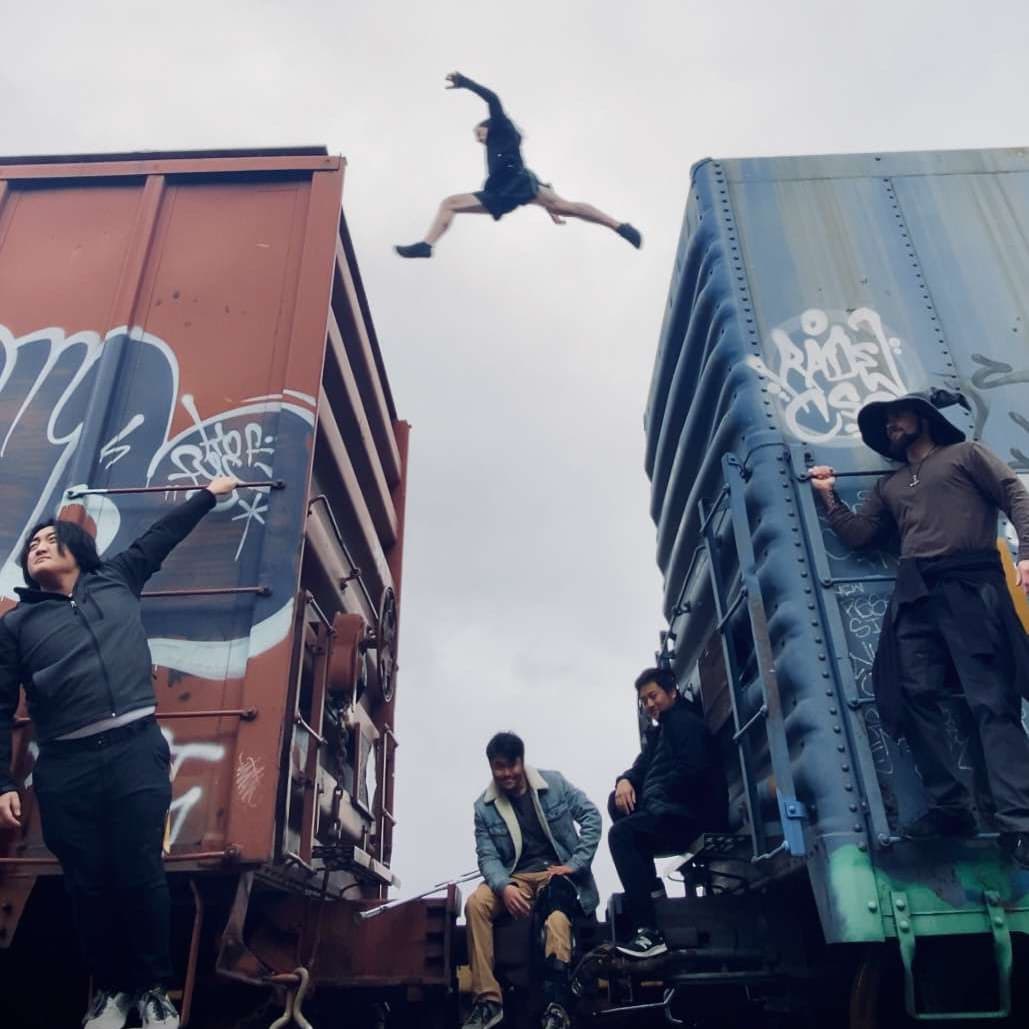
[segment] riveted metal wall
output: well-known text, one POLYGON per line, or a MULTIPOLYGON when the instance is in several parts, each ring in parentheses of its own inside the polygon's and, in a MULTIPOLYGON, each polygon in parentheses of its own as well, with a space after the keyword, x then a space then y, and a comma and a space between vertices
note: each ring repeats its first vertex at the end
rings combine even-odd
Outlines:
MULTIPOLYGON (((703 694, 711 724, 731 736, 710 564, 729 583, 740 564, 728 512, 710 519, 715 545, 705 548, 701 528, 726 483, 725 456, 744 504, 782 708, 782 725, 803 823, 804 855, 829 940, 877 940, 896 931, 887 895, 892 881, 916 882, 926 889, 925 905, 958 914, 969 905, 969 926, 978 927, 984 889, 999 890, 1011 915, 1025 919, 1025 890, 987 841, 942 850, 896 843, 891 824, 919 813, 925 802, 909 753, 882 733, 868 678, 896 560, 887 552, 848 553, 819 516, 803 473, 809 463, 828 463, 845 472, 875 472, 886 463, 859 442, 855 413, 865 403, 933 385, 959 386, 972 398, 974 414, 948 412, 965 431, 982 439, 1020 471, 1029 471, 1029 353, 1025 326, 1029 305, 1029 152, 1012 150, 707 161, 695 167, 646 413, 647 460, 669 629, 668 647, 680 679, 703 694)), ((725 619, 730 658, 739 657, 739 725, 755 717, 769 723, 768 734, 748 732, 755 802, 771 839, 784 837, 769 742, 774 740, 764 679, 745 659, 755 648, 742 604, 725 619)), ((840 480, 843 498, 856 503, 875 478, 856 476, 840 480)), ((746 789, 737 774, 732 813, 741 827, 747 819, 746 789)), ((967 743, 955 721, 952 743, 958 755, 967 743)), ((735 745, 726 739, 726 761, 736 775, 735 745)))

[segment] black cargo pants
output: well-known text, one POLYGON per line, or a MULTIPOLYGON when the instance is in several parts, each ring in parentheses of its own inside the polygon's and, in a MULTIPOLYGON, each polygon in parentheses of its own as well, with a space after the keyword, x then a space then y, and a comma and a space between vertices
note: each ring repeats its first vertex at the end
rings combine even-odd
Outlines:
POLYGON ((170 750, 153 716, 107 732, 77 740, 43 743, 32 775, 45 843, 60 861, 84 957, 96 987, 129 992, 167 983, 171 973, 169 955, 170 903, 162 856, 165 821, 171 799, 170 750))
POLYGON ((944 599, 930 595, 905 606, 898 613, 895 631, 900 684, 905 710, 905 733, 931 806, 949 814, 972 810, 972 796, 958 770, 956 730, 966 742, 967 763, 971 764, 979 809, 987 808, 1000 832, 1029 832, 1029 741, 1021 721, 1022 703, 1001 629, 987 621, 977 630, 998 641, 994 654, 987 658, 967 653, 960 645, 963 634, 944 599), (960 681, 958 725, 948 724, 942 704, 960 681))
POLYGON ((689 818, 655 815, 637 808, 633 813, 626 815, 616 807, 613 792, 608 799, 608 811, 613 823, 608 835, 609 848, 625 894, 625 908, 634 930, 642 928, 657 929, 654 897, 664 895, 663 885, 656 875, 655 857, 683 852, 699 833, 697 824, 689 818))

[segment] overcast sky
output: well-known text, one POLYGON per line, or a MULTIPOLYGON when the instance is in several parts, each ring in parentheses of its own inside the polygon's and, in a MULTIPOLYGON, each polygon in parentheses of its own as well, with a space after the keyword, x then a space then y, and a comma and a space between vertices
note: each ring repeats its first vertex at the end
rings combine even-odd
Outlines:
MULTIPOLYGON (((1013 146, 1029 143, 1024 113, 1029 87, 1029 6, 1022 0, 961 3, 948 0, 621 2, 306 2, 12 2, 1 0, 0 154, 323 144, 348 158, 344 203, 400 414, 413 423, 401 644, 396 867, 406 893, 475 866, 470 805, 489 777, 482 746, 501 727, 523 734, 531 763, 562 770, 600 805, 637 748, 632 679, 653 655, 662 621, 643 459, 642 413, 692 164, 703 157, 1013 146), (488 217, 464 216, 430 262, 402 262, 389 248, 420 238, 441 195, 479 188, 483 156, 471 133, 485 106, 467 91, 444 92, 444 75, 455 68, 494 88, 524 132, 527 163, 569 198, 587 200, 641 228, 646 240, 640 253, 607 230, 578 223, 555 228, 540 209, 521 210, 494 224, 488 217)), ((616 887, 604 842, 595 865, 603 895, 616 887)))

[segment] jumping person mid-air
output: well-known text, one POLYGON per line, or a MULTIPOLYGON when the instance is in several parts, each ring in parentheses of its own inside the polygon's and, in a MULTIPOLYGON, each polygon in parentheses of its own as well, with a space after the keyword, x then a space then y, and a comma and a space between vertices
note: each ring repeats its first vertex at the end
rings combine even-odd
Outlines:
POLYGON ((433 247, 451 225, 454 215, 463 213, 490 214, 495 220, 523 205, 534 204, 544 208, 556 224, 562 224, 566 216, 609 227, 638 249, 642 243, 641 233, 628 222, 620 222, 588 203, 570 201, 561 197, 547 184, 541 183, 535 174, 525 166, 521 153, 521 134, 504 111, 497 94, 457 72, 447 75, 448 89, 465 88, 475 93, 488 103, 489 117, 475 126, 475 138, 485 146, 488 176, 479 192, 454 194, 444 199, 423 241, 414 244, 395 246, 397 253, 406 258, 427 258, 432 256, 433 247))

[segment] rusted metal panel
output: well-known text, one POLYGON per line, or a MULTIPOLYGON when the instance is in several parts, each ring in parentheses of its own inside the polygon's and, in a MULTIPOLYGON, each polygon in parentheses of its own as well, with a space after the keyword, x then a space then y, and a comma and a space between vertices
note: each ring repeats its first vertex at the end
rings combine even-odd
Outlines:
POLYGON ((233 969, 240 978, 254 980, 270 969, 306 965, 321 985, 331 987, 387 987, 410 986, 450 988, 454 977, 454 930, 461 894, 451 885, 445 896, 408 903, 366 921, 356 915, 374 905, 286 895, 259 905, 253 895, 233 921, 239 929, 229 934, 231 944, 223 949, 221 960, 224 969, 233 969))
POLYGON ((337 278, 333 295, 333 308, 362 396, 387 479, 391 485, 400 479, 400 458, 392 427, 393 415, 390 402, 382 381, 373 351, 372 341, 364 318, 355 280, 346 252, 341 243, 337 245, 336 274, 337 278))
MULTIPOLYGON (((0 609, 10 607, 20 575, 15 559, 26 529, 41 515, 64 511, 95 530, 101 553, 115 553, 185 495, 163 491, 69 497, 68 488, 197 487, 224 470, 248 482, 282 482, 283 488, 243 487, 213 511, 151 581, 142 611, 151 645, 162 729, 171 742, 174 797, 167 839, 170 868, 279 867, 294 849, 308 872, 330 864, 334 882, 358 883, 340 855, 356 842, 377 862, 389 854, 391 787, 380 785, 366 764, 393 713, 377 685, 396 644, 383 645, 378 615, 398 585, 406 447, 396 445, 393 403, 350 244, 340 242, 343 159, 307 148, 299 150, 0 160, 0 483, 6 506, 0 517, 0 609), (335 613, 355 610, 366 622, 359 658, 370 688, 340 698, 327 681, 335 613), (332 312, 353 339, 328 339, 332 312), (334 347, 329 390, 324 385, 327 347, 334 347), (315 493, 327 496, 318 514, 308 514, 315 493), (346 455, 358 455, 346 474, 346 455)), ((25 718, 16 732, 16 772, 27 777, 25 834, 0 839, 0 885, 55 868, 40 836, 31 790, 32 727, 25 718)), ((363 883, 365 896, 377 896, 379 883, 363 883)))
POLYGON ((333 398, 333 408, 337 411, 341 429, 356 440, 358 445, 351 450, 351 457, 378 532, 388 546, 394 544, 397 536, 396 513, 383 467, 378 455, 365 409, 353 371, 334 317, 330 317, 325 388, 329 397, 333 398))
POLYGON ((147 177, 166 174, 203 175, 218 175, 261 172, 284 173, 338 171, 345 165, 342 158, 324 153, 284 150, 251 153, 230 151, 192 154, 161 154, 87 155, 62 159, 40 158, 0 158, 0 173, 6 180, 42 180, 126 177, 147 177))

